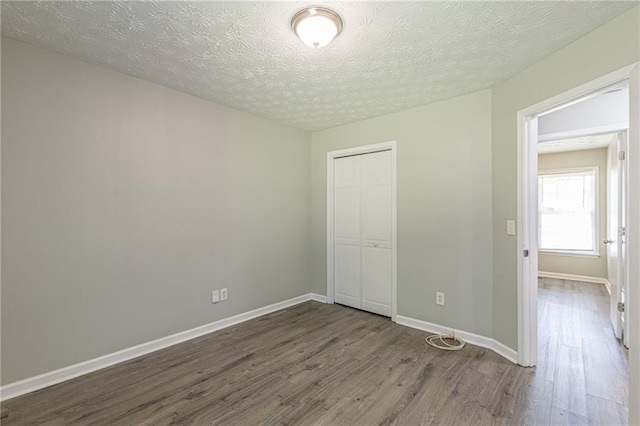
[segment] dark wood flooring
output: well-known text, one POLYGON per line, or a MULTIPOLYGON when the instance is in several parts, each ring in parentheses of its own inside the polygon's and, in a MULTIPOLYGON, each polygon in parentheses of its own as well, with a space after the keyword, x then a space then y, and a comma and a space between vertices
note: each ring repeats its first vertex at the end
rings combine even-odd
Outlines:
POLYGON ((542 282, 540 289, 541 330, 540 367, 522 369, 487 349, 467 345, 461 352, 444 352, 425 344, 426 333, 392 323, 389 319, 345 307, 309 302, 278 312, 2 403, 2 425, 48 424, 53 425, 88 424, 123 425, 162 424, 234 425, 281 424, 371 425, 466 424, 623 424, 626 420, 626 358, 600 315, 602 292, 591 286, 586 297, 576 283, 542 282))

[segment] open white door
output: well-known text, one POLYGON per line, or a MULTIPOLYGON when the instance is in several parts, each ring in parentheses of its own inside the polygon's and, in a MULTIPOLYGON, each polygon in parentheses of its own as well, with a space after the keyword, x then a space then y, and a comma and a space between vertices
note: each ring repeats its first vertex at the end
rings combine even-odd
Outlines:
POLYGON ((607 259, 608 279, 611 291, 610 304, 610 318, 617 338, 622 339, 625 334, 624 330, 625 320, 623 307, 627 297, 626 292, 627 275, 626 270, 626 247, 625 243, 626 215, 626 134, 621 131, 611 143, 608 148, 607 179, 607 234, 604 239, 607 249, 607 259))
POLYGON ((628 267, 627 269, 628 249, 626 243, 627 215, 627 198, 628 194, 627 190, 628 176, 626 154, 627 156, 627 133, 624 132, 619 135, 618 143, 619 157, 618 155, 619 186, 618 190, 619 198, 618 230, 617 235, 617 247, 619 255, 618 260, 618 288, 617 297, 619 306, 623 309, 618 309, 617 319, 621 332, 624 345, 628 347, 628 336, 627 327, 629 323, 628 318, 628 309, 623 308, 628 304, 628 293, 627 289, 628 283, 628 267))

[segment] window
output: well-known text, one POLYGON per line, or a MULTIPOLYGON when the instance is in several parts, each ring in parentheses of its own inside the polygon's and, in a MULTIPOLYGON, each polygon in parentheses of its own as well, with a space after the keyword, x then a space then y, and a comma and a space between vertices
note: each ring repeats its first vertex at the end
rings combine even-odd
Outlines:
POLYGON ((539 227, 539 251, 592 255, 598 255, 597 234, 597 179, 598 171, 597 167, 566 170, 556 170, 540 172, 538 177, 539 227))

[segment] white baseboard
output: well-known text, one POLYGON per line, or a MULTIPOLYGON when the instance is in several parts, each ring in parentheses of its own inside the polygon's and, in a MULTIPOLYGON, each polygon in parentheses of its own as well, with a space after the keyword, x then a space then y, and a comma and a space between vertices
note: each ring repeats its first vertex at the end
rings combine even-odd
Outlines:
POLYGON ((538 276, 541 277, 578 281, 600 284, 607 284, 608 282, 607 278, 594 277, 578 275, 559 273, 552 272, 538 271, 538 276))
POLYGON ((491 349, 498 354, 510 361, 517 364, 518 362, 518 355, 517 351, 513 349, 494 339, 490 339, 492 340, 492 345, 491 349))
MULTIPOLYGON (((486 348, 495 352, 513 363, 517 363, 517 352, 494 339, 469 332, 455 329, 455 334, 467 343, 486 348)), ((452 328, 408 317, 397 315, 397 323, 406 326, 431 333, 446 334, 451 334, 452 328)))
POLYGON ((159 350, 210 333, 283 309, 311 300, 326 303, 326 296, 310 293, 301 296, 239 314, 188 330, 131 347, 109 354, 49 372, 12 383, 0 387, 0 402, 31 392, 89 373, 159 350))
POLYGON ((327 304, 327 296, 322 295, 314 293, 310 293, 310 300, 311 300, 327 304))

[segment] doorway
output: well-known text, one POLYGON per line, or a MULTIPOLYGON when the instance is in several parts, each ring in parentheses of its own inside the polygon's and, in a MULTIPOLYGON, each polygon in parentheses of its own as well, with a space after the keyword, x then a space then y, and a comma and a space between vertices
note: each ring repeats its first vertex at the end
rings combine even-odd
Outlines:
MULTIPOLYGON (((628 121, 628 88, 620 88, 591 98, 581 103, 539 118, 538 167, 538 272, 539 284, 546 284, 545 293, 564 293, 548 285, 554 284, 581 283, 585 293, 590 287, 607 297, 606 312, 598 312, 608 318, 604 331, 597 321, 591 321, 592 326, 605 333, 614 335, 628 346, 628 333, 623 332, 626 322, 624 309, 627 282, 625 237, 626 227, 626 140, 628 121), (579 132, 591 132, 589 114, 602 120, 606 110, 620 131, 613 133, 595 134, 556 140, 546 140, 544 133, 549 121, 556 121, 561 112, 565 118, 576 108, 590 112, 576 115, 581 120, 565 121, 565 126, 580 124, 579 132)), ((580 316, 586 315, 586 310, 594 310, 598 303, 574 304, 580 316)), ((580 284, 571 290, 580 292, 580 284)), ((539 307, 540 315, 545 310, 539 307)))
MULTIPOLYGON (((640 86, 640 71, 636 63, 583 85, 519 111, 517 116, 518 152, 518 193, 517 237, 518 297, 518 363, 524 366, 538 366, 538 288, 537 283, 538 261, 538 200, 537 161, 538 119, 542 115, 602 93, 616 86, 629 84, 629 129, 626 154, 622 154, 627 162, 627 223, 624 245, 628 261, 626 268, 628 286, 626 300, 629 317, 626 330, 629 344, 628 360, 629 372, 628 394, 630 402, 640 397, 640 346, 640 328, 637 308, 640 304, 640 292, 638 286, 640 279, 640 263, 632 260, 640 258, 640 86)), ((573 373, 567 377, 579 377, 573 373)))
MULTIPOLYGON (((617 310, 611 308, 617 299, 616 288, 624 286, 624 281, 612 279, 618 275, 618 238, 609 233, 610 228, 618 232, 618 214, 625 210, 619 204, 618 179, 623 177, 618 166, 618 153, 626 131, 538 142, 538 207, 539 211, 538 246, 538 353, 535 377, 537 385, 549 380, 550 404, 556 421, 559 411, 571 416, 573 422, 586 424, 593 419, 594 411, 592 405, 597 402, 617 409, 612 411, 611 424, 627 424, 628 352, 614 332, 617 310)), ((612 110, 615 103, 621 113, 621 126, 626 128, 628 120, 628 98, 626 90, 599 95, 572 108, 587 106, 593 114, 603 119, 602 108, 612 110)), ((540 140, 548 122, 563 110, 539 118, 540 140)), ((588 114, 580 114, 579 118, 588 118, 588 114)))
MULTIPOLYGON (((621 86, 630 85, 630 104, 634 106, 638 95, 635 79, 631 77, 637 73, 633 65, 620 70, 520 111, 518 115, 518 237, 518 356, 520 365, 533 366, 537 365, 538 333, 537 279, 538 271, 538 173, 538 161, 539 117, 557 111, 621 86)), ((626 216, 629 220, 629 228, 638 233, 637 239, 633 238, 635 234, 627 233, 625 247, 629 259, 633 258, 630 254, 639 252, 640 233, 636 221, 640 222, 640 209, 635 188, 629 187, 629 193, 626 216)), ((627 182, 634 182, 633 175, 637 174, 640 161, 636 146, 638 120, 631 113, 629 151, 626 159, 629 172, 627 182)), ((638 263, 630 262, 627 267, 628 282, 632 283, 627 295, 632 315, 635 298, 638 290, 634 283, 637 283, 640 272, 638 263)), ((629 320, 628 336, 635 336, 638 330, 633 329, 633 321, 629 320)), ((633 338, 630 338, 630 359, 634 349, 633 338)))
POLYGON ((390 317, 395 321, 397 312, 396 301, 396 250, 396 142, 389 142, 330 152, 327 157, 327 303, 338 303, 390 317))

